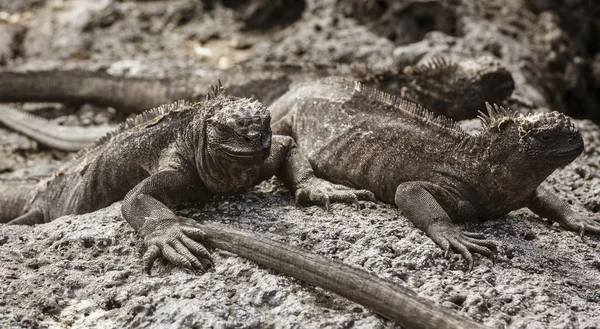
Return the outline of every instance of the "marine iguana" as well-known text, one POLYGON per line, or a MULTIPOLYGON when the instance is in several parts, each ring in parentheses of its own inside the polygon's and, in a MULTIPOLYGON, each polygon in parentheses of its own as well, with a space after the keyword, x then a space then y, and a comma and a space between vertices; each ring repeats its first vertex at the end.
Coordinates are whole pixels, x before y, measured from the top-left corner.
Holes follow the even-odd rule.
POLYGON ((117 129, 79 153, 77 157, 55 172, 53 176, 34 186, 16 188, 12 186, 0 192, 3 206, 0 216, 0 221, 12 224, 35 224, 47 222, 64 215, 86 213, 99 209, 124 198, 122 212, 125 219, 144 239, 148 249, 145 260, 148 269, 160 254, 174 264, 185 267, 203 268, 197 258, 207 257, 206 249, 191 239, 200 235, 200 231, 191 229, 178 219, 170 208, 190 201, 202 201, 216 194, 231 193, 277 175, 294 191, 297 200, 322 204, 328 207, 330 202, 356 202, 360 199, 372 199, 372 192, 358 191, 316 178, 305 158, 298 152, 293 140, 287 136, 271 136, 269 114, 261 103, 251 99, 228 96, 219 88, 214 88, 212 97, 204 102, 192 103, 181 101, 145 112, 126 122, 117 129))
POLYGON ((555 112, 525 116, 498 106, 487 105, 488 114, 479 115, 484 129, 478 134, 473 136, 466 133, 452 120, 442 116, 437 116, 420 105, 341 78, 327 78, 316 82, 305 84, 287 93, 269 107, 273 120, 272 128, 274 133, 288 135, 294 138, 302 152, 307 156, 317 176, 337 183, 373 191, 379 200, 396 205, 415 226, 423 231, 446 252, 451 249, 460 253, 467 259, 470 269, 473 265, 472 251, 491 257, 496 253, 496 245, 480 234, 461 232, 452 222, 496 218, 516 209, 526 206, 537 214, 557 222, 566 229, 584 232, 600 233, 600 219, 578 214, 551 192, 538 186, 556 169, 573 161, 583 151, 583 140, 578 130, 565 115, 555 112))
MULTIPOLYGON (((135 112, 179 99, 196 100, 205 96, 196 86, 203 85, 209 79, 216 79, 215 73, 232 85, 227 87, 233 95, 241 97, 255 96, 265 104, 269 104, 297 83, 313 81, 328 75, 341 74, 363 81, 400 80, 404 86, 401 92, 403 96, 441 113, 458 119, 474 117, 486 100, 500 102, 512 93, 514 82, 509 72, 491 57, 482 57, 475 60, 471 59, 455 62, 438 58, 415 66, 409 66, 404 69, 404 76, 394 72, 372 72, 358 64, 351 67, 343 66, 338 67, 309 65, 302 66, 286 65, 248 65, 229 70, 206 73, 204 77, 195 76, 177 79, 151 79, 118 77, 100 72, 70 71, 0 72, 0 101, 8 102, 27 101, 50 101, 74 103, 86 102, 115 107, 122 112, 135 112)), ((79 150, 111 130, 112 126, 84 127, 66 127, 53 124, 44 119, 35 117, 9 106, 0 106, 0 122, 50 147, 71 151, 79 150)))
POLYGON ((467 59, 456 62, 447 60, 443 58, 434 58, 422 64, 404 67, 403 73, 407 76, 407 85, 401 88, 401 96, 437 113, 456 120, 475 118, 479 110, 484 106, 485 102, 500 103, 510 96, 514 88, 514 81, 510 73, 494 57, 484 56, 476 59, 467 59))
POLYGON ((150 271, 155 260, 161 255, 176 266, 202 270, 212 262, 205 245, 226 250, 309 283, 329 290, 358 303, 407 328, 424 329, 440 328, 455 329, 484 329, 482 325, 444 310, 401 286, 360 269, 254 234, 210 223, 200 224, 190 219, 177 216, 171 209, 187 202, 203 201, 216 194, 231 193, 252 185, 275 174, 295 190, 296 199, 327 205, 331 202, 356 202, 360 199, 373 199, 373 194, 365 190, 356 190, 317 179, 290 136, 271 136, 269 114, 259 102, 227 96, 219 88, 208 101, 200 103, 178 102, 145 112, 123 124, 119 128, 79 153, 75 159, 61 168, 51 177, 40 182, 19 181, 13 182, 0 181, 0 222, 31 225, 50 221, 65 214, 81 214, 99 209, 123 198, 122 215, 143 239, 147 249, 143 259, 146 270, 150 271))

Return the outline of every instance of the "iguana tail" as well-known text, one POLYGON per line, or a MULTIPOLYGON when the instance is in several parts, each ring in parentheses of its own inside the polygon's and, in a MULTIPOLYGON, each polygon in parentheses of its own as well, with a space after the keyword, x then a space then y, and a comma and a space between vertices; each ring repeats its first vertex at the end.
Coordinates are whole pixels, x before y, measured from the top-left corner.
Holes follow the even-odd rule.
POLYGON ((0 179, 0 223, 6 223, 27 213, 30 209, 31 203, 35 195, 35 187, 39 180, 0 179))
POLYGON ((212 223, 202 223, 202 229, 207 233, 207 239, 211 246, 231 252, 267 267, 289 275, 312 285, 328 290, 366 307, 408 329, 483 329, 488 328, 473 321, 441 308, 432 302, 420 297, 416 293, 397 284, 355 267, 273 240, 251 233, 212 223))
POLYGON ((33 139, 44 145, 57 149, 69 151, 77 151, 89 145, 94 141, 106 135, 110 131, 117 127, 115 126, 91 126, 87 127, 69 126, 63 126, 52 123, 45 119, 6 105, 0 105, 0 122, 8 127, 33 139))
POLYGON ((103 72, 89 72, 77 70, 20 72, 0 71, 0 102, 58 102, 76 104, 88 103, 113 107, 122 112, 131 113, 139 113, 152 108, 181 99, 192 100, 193 94, 185 80, 153 79, 117 77, 103 72))

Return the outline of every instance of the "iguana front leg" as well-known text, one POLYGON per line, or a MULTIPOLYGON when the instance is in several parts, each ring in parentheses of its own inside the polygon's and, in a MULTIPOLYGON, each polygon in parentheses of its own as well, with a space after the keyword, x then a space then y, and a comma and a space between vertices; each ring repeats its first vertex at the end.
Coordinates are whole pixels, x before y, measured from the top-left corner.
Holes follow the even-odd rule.
POLYGON ((177 171, 163 171, 146 178, 128 193, 123 202, 122 209, 123 216, 134 229, 143 237, 147 250, 144 256, 145 271, 149 272, 155 260, 161 255, 170 262, 181 267, 202 270, 212 262, 209 254, 205 247, 197 241, 204 241, 205 234, 195 221, 177 216, 173 211, 166 206, 165 202, 175 201, 179 202, 198 197, 198 186, 203 186, 198 178, 194 178, 177 171))
POLYGON ((535 191, 528 205, 528 208, 541 217, 548 218, 549 220, 557 222, 563 228, 573 231, 578 231, 582 236, 586 230, 596 234, 600 234, 600 218, 593 218, 589 216, 580 214, 574 211, 568 203, 564 201, 547 189, 540 187, 538 187, 535 191))
POLYGON ((422 185, 428 183, 414 182, 407 182, 399 185, 396 191, 395 198, 395 202, 397 206, 403 213, 415 226, 423 231, 437 244, 447 253, 452 249, 457 252, 461 253, 468 262, 469 270, 473 268, 473 259, 472 252, 476 252, 489 257, 494 257, 497 248, 494 242, 486 239, 482 234, 463 232, 455 227, 450 217, 430 192, 422 185))
POLYGON ((292 137, 279 135, 273 135, 272 140, 271 154, 268 159, 265 161, 261 175, 261 180, 267 179, 276 174, 295 194, 295 201, 301 203, 311 203, 323 205, 329 210, 331 202, 335 202, 354 203, 358 210, 358 204, 359 200, 367 200, 374 201, 375 197, 373 193, 367 190, 357 190, 343 185, 335 184, 317 177, 316 177, 308 160, 298 149, 296 144, 292 137))

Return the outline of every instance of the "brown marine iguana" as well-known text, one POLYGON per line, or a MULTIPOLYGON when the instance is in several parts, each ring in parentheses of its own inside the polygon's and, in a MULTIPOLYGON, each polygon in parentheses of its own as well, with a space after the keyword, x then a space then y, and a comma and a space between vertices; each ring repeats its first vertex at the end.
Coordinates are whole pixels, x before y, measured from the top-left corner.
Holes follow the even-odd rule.
POLYGON ((379 200, 396 205, 415 226, 422 230, 446 252, 452 249, 462 254, 468 261, 470 269, 473 262, 472 251, 493 257, 497 246, 480 234, 461 232, 452 222, 496 218, 516 209, 527 206, 535 213, 557 222, 566 229, 584 232, 600 233, 600 219, 580 215, 549 191, 538 186, 557 168, 573 161, 583 151, 583 141, 578 130, 565 115, 554 112, 524 116, 497 106, 487 105, 488 115, 481 114, 483 129, 477 136, 466 134, 453 120, 434 114, 417 104, 342 78, 328 78, 302 85, 284 95, 269 107, 273 120, 273 133, 291 135, 308 158, 317 176, 337 183, 373 191, 379 200))
POLYGON ((481 325, 440 308, 403 287, 360 269, 254 234, 210 223, 200 224, 190 219, 177 216, 171 209, 183 203, 202 201, 216 194, 231 193, 270 177, 275 174, 295 190, 297 199, 326 205, 330 202, 355 202, 359 199, 373 199, 372 193, 329 183, 316 177, 290 137, 286 136, 271 136, 269 114, 259 102, 224 95, 219 88, 211 99, 201 103, 176 102, 141 114, 81 152, 51 177, 39 183, 23 181, 19 184, 0 184, 0 222, 11 220, 8 224, 33 224, 47 222, 63 215, 91 212, 123 198, 122 215, 142 237, 148 248, 144 256, 145 267, 149 271, 154 261, 161 255, 175 265, 201 270, 212 261, 203 244, 226 250, 309 283, 339 294, 366 307, 407 328, 422 329, 485 329, 481 325))
MULTIPOLYGON (((469 59, 458 62, 441 59, 435 59, 418 65, 405 67, 403 76, 393 72, 371 72, 367 69, 354 69, 342 66, 338 67, 307 65, 302 66, 286 65, 247 65, 228 70, 204 72, 205 76, 193 76, 175 79, 156 79, 119 77, 100 72, 70 71, 0 72, 0 102, 50 101, 73 103, 90 103, 115 107, 119 111, 136 113, 142 110, 180 99, 196 100, 204 96, 203 90, 196 87, 219 77, 228 83, 228 89, 233 95, 241 97, 255 97, 268 105, 295 84, 313 81, 328 75, 343 75, 363 81, 379 80, 383 75, 386 80, 401 81, 403 97, 456 119, 474 117, 485 101, 501 102, 512 93, 514 82, 509 72, 495 60, 488 57, 469 59)), ((67 127, 54 124, 45 119, 36 117, 10 106, 0 106, 0 122, 50 147, 70 151, 79 150, 111 130, 112 126, 84 127, 67 127)))

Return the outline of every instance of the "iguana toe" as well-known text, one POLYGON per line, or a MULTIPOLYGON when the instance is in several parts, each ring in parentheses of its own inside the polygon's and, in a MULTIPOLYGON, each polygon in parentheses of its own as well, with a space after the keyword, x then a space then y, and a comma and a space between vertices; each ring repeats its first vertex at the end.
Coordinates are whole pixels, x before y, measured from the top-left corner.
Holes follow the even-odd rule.
POLYGON ((454 238, 450 239, 451 248, 458 252, 467 260, 468 266, 468 270, 471 271, 473 267, 473 262, 474 262, 472 253, 470 252, 468 247, 463 243, 454 238))
POLYGON ((445 225, 436 225, 430 227, 427 231, 428 236, 445 251, 444 255, 447 259, 450 250, 460 253, 468 262, 469 271, 473 268, 473 257, 472 253, 478 253, 493 259, 497 251, 496 243, 490 240, 486 240, 483 234, 467 232, 463 232, 454 227, 445 225))
POLYGON ((481 233, 467 232, 462 232, 465 236, 477 239, 485 239, 485 235, 481 233))
POLYGON ((195 240, 205 240, 206 235, 200 228, 184 226, 180 223, 176 223, 165 229, 151 233, 144 239, 149 248, 144 256, 145 269, 149 274, 155 260, 161 256, 171 263, 179 267, 202 271, 203 272, 212 265, 212 261, 209 252, 201 243, 195 240))
POLYGON ((160 255, 160 249, 155 245, 151 245, 145 253, 143 257, 144 268, 146 273, 150 274, 152 266, 155 261, 160 255))
POLYGON ((164 258, 173 264, 179 267, 186 268, 193 268, 193 265, 190 259, 183 255, 177 250, 168 244, 162 246, 162 254, 164 258))
POLYGON ((324 205, 329 212, 331 202, 342 203, 350 203, 356 205, 357 209, 360 200, 365 200, 374 201, 375 197, 373 193, 367 190, 358 190, 342 185, 336 184, 317 178, 304 182, 301 187, 296 190, 295 197, 297 203, 308 203, 324 205))
MULTIPOLYGON (((496 253, 495 251, 496 247, 495 245, 491 246, 488 246, 481 242, 483 241, 475 241, 469 238, 465 238, 465 240, 461 241, 463 245, 464 245, 470 250, 474 252, 476 252, 485 256, 489 258, 493 258, 496 253)), ((489 241, 484 241, 487 242, 489 241)))
POLYGON ((582 218, 579 217, 575 218, 570 218, 564 221, 561 225, 570 230, 578 232, 581 237, 587 232, 595 234, 600 234, 600 219, 591 217, 584 217, 582 218))

